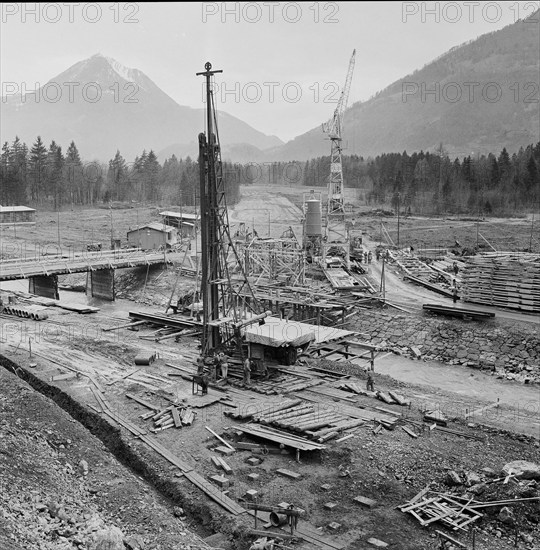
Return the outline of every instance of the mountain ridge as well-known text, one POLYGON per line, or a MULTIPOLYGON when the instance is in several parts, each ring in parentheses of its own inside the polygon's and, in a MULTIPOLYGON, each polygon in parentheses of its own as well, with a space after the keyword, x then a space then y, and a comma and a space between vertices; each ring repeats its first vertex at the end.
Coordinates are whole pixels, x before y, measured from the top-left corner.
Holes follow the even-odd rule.
MULTIPOLYGON (((40 134, 45 142, 53 140, 66 147, 73 139, 85 158, 107 161, 119 150, 125 158, 130 159, 141 153, 143 149, 158 151, 176 142, 187 144, 197 139, 197 135, 204 127, 204 109, 181 106, 140 70, 126 67, 112 58, 99 53, 74 64, 39 88, 37 92, 10 96, 2 99, 1 141, 12 141, 17 135, 23 142, 32 143, 40 134)), ((228 113, 221 112, 220 131, 223 141, 230 143, 250 143, 262 150, 284 143, 275 136, 268 136, 228 113)))

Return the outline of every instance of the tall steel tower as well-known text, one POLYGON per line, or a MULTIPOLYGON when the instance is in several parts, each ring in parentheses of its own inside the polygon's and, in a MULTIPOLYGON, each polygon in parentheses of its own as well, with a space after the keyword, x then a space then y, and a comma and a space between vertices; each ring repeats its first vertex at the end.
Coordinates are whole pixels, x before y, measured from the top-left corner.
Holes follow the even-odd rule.
POLYGON ((244 298, 246 291, 253 297, 252 303, 257 304, 229 232, 229 223, 222 168, 218 129, 211 77, 222 70, 212 70, 212 65, 207 61, 204 72, 195 74, 206 78, 206 132, 199 134, 200 204, 201 216, 201 293, 203 305, 203 327, 201 340, 202 356, 209 355, 224 343, 223 332, 230 322, 239 323, 241 315, 241 307, 252 309, 246 302, 244 298))

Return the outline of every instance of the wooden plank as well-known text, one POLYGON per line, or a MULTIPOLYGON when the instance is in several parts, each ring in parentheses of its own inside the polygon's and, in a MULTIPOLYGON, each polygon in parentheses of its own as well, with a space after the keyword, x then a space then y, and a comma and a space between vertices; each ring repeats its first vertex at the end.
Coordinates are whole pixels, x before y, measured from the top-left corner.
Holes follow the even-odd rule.
POLYGON ((211 433, 214 436, 227 447, 233 451, 235 451, 235 448, 226 441, 212 430, 212 429, 207 426, 205 426, 205 429, 211 433))
POLYGON ((233 472, 233 470, 223 458, 219 457, 217 457, 218 460, 222 469, 228 474, 232 474, 233 472))
POLYGON ((406 432, 407 434, 413 438, 418 438, 418 435, 411 430, 407 427, 406 426, 402 426, 402 430, 406 432))
POLYGON ((174 422, 175 427, 177 428, 181 428, 182 426, 182 424, 178 410, 175 406, 172 410, 172 415, 174 422))
MULTIPOLYGON (((148 401, 145 400, 135 395, 130 393, 126 393, 125 396, 129 399, 133 400, 147 408, 156 412, 160 410, 159 407, 156 406, 148 401)), ((133 374, 135 373, 131 373, 129 374, 133 374)))

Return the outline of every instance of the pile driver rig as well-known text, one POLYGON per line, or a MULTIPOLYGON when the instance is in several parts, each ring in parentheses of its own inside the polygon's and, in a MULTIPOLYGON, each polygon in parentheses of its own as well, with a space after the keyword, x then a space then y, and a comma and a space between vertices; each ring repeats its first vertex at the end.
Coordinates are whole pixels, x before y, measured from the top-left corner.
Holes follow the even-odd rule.
POLYGON ((203 306, 203 322, 201 338, 201 354, 203 358, 209 357, 235 340, 239 328, 260 320, 256 310, 258 305, 231 237, 223 176, 217 119, 213 93, 212 78, 216 73, 222 73, 222 70, 212 70, 212 63, 206 62, 204 72, 195 73, 206 78, 206 131, 198 135, 199 147, 201 233, 201 294, 203 306), (244 299, 246 293, 254 298, 248 302, 244 299), (246 309, 251 311, 251 319, 246 318, 246 309))

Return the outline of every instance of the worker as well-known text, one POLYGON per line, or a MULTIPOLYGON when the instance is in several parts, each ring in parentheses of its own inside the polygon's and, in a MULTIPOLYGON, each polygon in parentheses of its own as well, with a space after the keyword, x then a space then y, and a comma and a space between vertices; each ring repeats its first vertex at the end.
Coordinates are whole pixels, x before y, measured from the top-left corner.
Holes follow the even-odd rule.
POLYGON ((268 379, 269 377, 269 373, 268 368, 263 358, 260 362, 261 368, 261 372, 263 379, 268 379))
POLYGON ((367 371, 367 382, 366 387, 367 391, 371 391, 374 392, 374 374, 373 370, 369 369, 367 371))
POLYGON ((228 363, 226 355, 222 352, 219 355, 219 362, 221 371, 221 375, 222 379, 227 380, 228 370, 228 363))
POLYGON ((380 260, 380 249, 377 248, 375 252, 377 262, 378 261, 380 260))
POLYGON ((458 297, 458 291, 455 280, 454 281, 454 285, 452 288, 452 297, 454 305, 456 304, 458 297))
POLYGON ((204 362, 202 356, 197 359, 197 375, 195 378, 197 384, 201 386, 202 390, 202 394, 205 395, 208 393, 208 382, 209 382, 207 373, 205 373, 204 366, 204 362))
POLYGON ((458 272, 459 272, 459 268, 457 262, 453 262, 453 270, 455 275, 457 276, 458 272))
POLYGON ((251 369, 251 362, 249 358, 250 357, 246 357, 243 364, 243 381, 244 385, 249 385, 250 383, 251 369))
POLYGON ((216 354, 210 366, 211 371, 210 375, 211 381, 215 382, 217 379, 217 372, 218 368, 220 365, 220 361, 219 354, 216 354))
POLYGON ((371 263, 372 261, 372 253, 370 250, 368 253, 368 263, 371 263))

